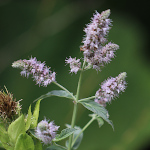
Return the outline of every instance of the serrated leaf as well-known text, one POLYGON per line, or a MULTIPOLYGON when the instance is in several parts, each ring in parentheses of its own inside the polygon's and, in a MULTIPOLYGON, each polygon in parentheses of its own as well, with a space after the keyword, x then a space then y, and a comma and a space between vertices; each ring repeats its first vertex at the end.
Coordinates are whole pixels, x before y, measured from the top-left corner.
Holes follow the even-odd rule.
POLYGON ((9 125, 8 130, 8 135, 12 143, 16 143, 16 141, 18 137, 21 133, 25 133, 25 128, 24 115, 22 115, 13 122, 9 125))
POLYGON ((79 102, 80 103, 86 108, 91 111, 93 112, 102 118, 111 125, 113 129, 114 129, 112 121, 111 122, 108 118, 108 113, 106 109, 101 105, 91 100, 88 100, 79 102))
POLYGON ((72 96, 67 92, 63 90, 54 90, 50 92, 48 92, 48 93, 41 96, 39 98, 34 101, 37 101, 38 99, 42 99, 53 96, 63 97, 67 98, 72 99, 72 96))
POLYGON ((62 140, 66 138, 72 134, 77 130, 73 128, 65 128, 67 129, 63 129, 60 134, 57 134, 55 138, 52 140, 56 142, 57 141, 58 141, 62 140))
POLYGON ((30 127, 33 128, 35 128, 37 125, 39 115, 40 107, 40 103, 41 99, 39 99, 36 103, 33 114, 31 118, 31 123, 30 127))
MULTIPOLYGON (((73 146, 72 145, 72 149, 77 149, 79 146, 82 140, 83 136, 83 132, 82 132, 75 142, 73 146)), ((78 126, 73 127, 77 130, 74 132, 73 140, 74 142, 74 140, 81 131, 82 129, 78 126)), ((67 139, 66 143, 66 147, 68 147, 68 145, 69 141, 67 139)), ((70 128, 71 128, 71 125, 66 124, 67 127, 70 128)))
POLYGON ((32 114, 31 111, 31 106, 30 104, 28 111, 27 120, 25 126, 25 131, 27 131, 30 127, 32 114))
POLYGON ((28 134, 24 133, 22 134, 20 134, 17 140, 15 145, 15 149, 13 150, 34 150, 34 143, 32 139, 28 134))
POLYGON ((46 150, 66 150, 66 148, 63 148, 58 145, 59 146, 53 145, 51 146, 46 148, 46 150))

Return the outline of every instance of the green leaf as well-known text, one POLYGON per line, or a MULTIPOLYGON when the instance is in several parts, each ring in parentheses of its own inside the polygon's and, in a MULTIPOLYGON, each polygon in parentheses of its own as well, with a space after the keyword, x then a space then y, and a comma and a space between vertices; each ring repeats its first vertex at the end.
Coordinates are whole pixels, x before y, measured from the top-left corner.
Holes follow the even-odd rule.
POLYGON ((63 129, 60 134, 57 134, 55 138, 54 137, 53 141, 58 141, 62 140, 66 138, 72 134, 77 130, 73 128, 65 128, 67 129, 63 129))
POLYGON ((25 128, 24 115, 22 115, 13 122, 9 125, 8 130, 8 135, 11 141, 11 142, 15 144, 18 137, 21 133, 25 133, 25 128))
POLYGON ((16 142, 15 149, 13 150, 34 150, 34 143, 32 139, 28 134, 24 133, 22 134, 20 134, 16 142))
POLYGON ((63 97, 67 98, 72 99, 72 96, 67 92, 63 90, 54 90, 50 92, 48 92, 48 93, 41 96, 37 99, 34 101, 37 101, 38 99, 42 99, 41 100, 48 97, 54 96, 63 97))
POLYGON ((0 126, 0 141, 3 143, 8 143, 9 142, 9 138, 7 132, 3 123, 1 121, 0 126))
POLYGON ((99 127, 101 127, 104 123, 103 119, 99 117, 96 118, 96 119, 98 123, 99 127))
POLYGON ((29 129, 28 131, 30 132, 33 137, 35 145, 35 150, 42 150, 42 143, 41 142, 35 134, 35 129, 29 129))
POLYGON ((89 114, 90 117, 95 118, 95 121, 96 119, 100 128, 104 123, 103 119, 96 114, 89 114))
MULTIPOLYGON (((6 132, 6 130, 4 124, 2 122, 0 122, 0 130, 1 132, 6 132)), ((0 120, 1 121, 1 120, 0 120)))
POLYGON ((29 131, 32 135, 33 137, 38 138, 35 134, 35 129, 29 129, 29 131))
POLYGON ((39 115, 40 107, 40 103, 41 99, 39 99, 36 103, 33 114, 31 118, 31 123, 30 128, 35 128, 37 125, 39 115))
MULTIPOLYGON (((83 132, 82 132, 75 142, 72 148, 73 149, 77 149, 79 146, 82 140, 83 136, 83 132)), ((74 140, 81 131, 82 129, 78 126, 73 127, 77 130, 74 132, 73 140, 74 142, 74 140)), ((67 139, 66 143, 66 147, 68 147, 68 145, 69 141, 67 139)), ((70 128, 71 128, 71 125, 66 124, 67 127, 70 128)))
POLYGON ((8 144, 10 143, 9 138, 7 132, 3 131, 5 132, 0 131, 0 140, 1 144, 0 142, 0 147, 3 147, 8 150, 9 149, 13 149, 12 145, 8 144))
POLYGON ((58 145, 56 146, 57 145, 53 145, 51 146, 46 148, 46 150, 66 150, 66 148, 62 148, 62 147, 58 145))
POLYGON ((80 103, 86 108, 91 111, 93 112, 102 118, 111 125, 113 129, 114 129, 112 121, 111 122, 108 118, 108 112, 104 107, 97 103, 91 100, 88 100, 79 102, 80 103))
POLYGON ((0 140, 0 148, 3 148, 2 142, 0 140))
POLYGON ((30 127, 32 114, 31 111, 31 106, 30 104, 28 111, 27 120, 25 126, 25 131, 27 131, 30 127))
POLYGON ((35 150, 44 150, 42 149, 42 145, 41 141, 36 138, 32 137, 34 138, 35 150))

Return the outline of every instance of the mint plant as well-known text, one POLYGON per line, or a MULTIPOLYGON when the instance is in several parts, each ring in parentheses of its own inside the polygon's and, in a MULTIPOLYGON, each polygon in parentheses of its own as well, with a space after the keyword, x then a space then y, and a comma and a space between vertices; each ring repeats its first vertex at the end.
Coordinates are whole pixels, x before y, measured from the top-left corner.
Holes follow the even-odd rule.
POLYGON ((56 81, 56 73, 51 71, 51 68, 47 66, 45 62, 38 61, 36 57, 32 57, 28 60, 26 59, 20 60, 13 62, 12 67, 21 69, 20 74, 25 77, 31 76, 38 86, 48 87, 49 84, 54 84, 60 88, 60 90, 54 90, 42 95, 34 101, 36 104, 33 112, 31 112, 31 104, 28 110, 27 115, 21 112, 21 108, 20 101, 16 101, 6 88, 6 92, 0 90, 0 146, 8 150, 42 150, 44 145, 47 147, 46 150, 74 150, 78 149, 81 143, 83 137, 83 133, 93 121, 97 121, 100 128, 105 121, 110 124, 114 129, 113 124, 109 117, 108 111, 106 109, 106 105, 119 96, 119 94, 125 91, 127 85, 125 80, 126 76, 126 72, 122 72, 116 77, 110 77, 106 80, 102 82, 100 87, 95 93, 95 95, 81 99, 80 98, 80 90, 82 78, 82 74, 87 70, 94 69, 99 73, 105 65, 111 62, 115 55, 115 51, 119 49, 118 45, 107 41, 107 37, 112 25, 112 21, 109 18, 110 10, 106 10, 100 14, 96 11, 90 23, 86 25, 85 30, 84 28, 85 35, 82 42, 84 44, 80 47, 80 51, 83 51, 83 59, 71 58, 73 57, 66 58, 65 63, 70 65, 70 74, 80 72, 76 95, 74 94, 56 81), (51 96, 64 97, 72 101, 72 103, 74 106, 72 117, 71 124, 66 124, 66 128, 59 132, 59 126, 52 121, 46 119, 46 118, 39 122, 38 121, 40 106, 40 104, 43 99, 51 96), (91 118, 87 124, 83 127, 76 126, 77 108, 79 104, 91 111, 89 115, 91 118), (66 139, 66 145, 61 146, 56 143, 59 141, 63 140, 66 139))

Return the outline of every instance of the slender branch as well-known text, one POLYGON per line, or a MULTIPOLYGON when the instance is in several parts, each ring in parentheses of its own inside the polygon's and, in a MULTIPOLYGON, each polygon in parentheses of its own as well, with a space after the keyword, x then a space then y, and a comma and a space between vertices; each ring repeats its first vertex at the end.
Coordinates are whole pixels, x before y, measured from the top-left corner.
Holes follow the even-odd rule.
POLYGON ((82 75, 85 64, 85 61, 84 61, 81 71, 78 83, 77 91, 76 96, 76 100, 78 103, 80 89, 81 85, 82 75))
POLYGON ((70 91, 69 91, 64 87, 58 83, 57 82, 53 82, 53 83, 65 91, 69 94, 70 94, 72 98, 76 101, 76 99, 70 91))
POLYGON ((72 143, 72 147, 78 138, 84 131, 95 119, 95 117, 93 117, 83 128, 81 131, 76 137, 72 143))
POLYGON ((85 101, 87 100, 96 98, 96 96, 92 96, 90 97, 78 100, 78 102, 85 101))
MULTIPOLYGON (((76 102, 75 104, 74 102, 74 107, 73 114, 72 118, 71 127, 74 128, 76 118, 77 110, 77 105, 79 97, 81 83, 83 70, 85 65, 85 61, 84 61, 81 71, 78 83, 76 97, 75 103, 76 102)), ((72 143, 73 135, 70 135, 69 140, 68 150, 71 150, 72 143)))

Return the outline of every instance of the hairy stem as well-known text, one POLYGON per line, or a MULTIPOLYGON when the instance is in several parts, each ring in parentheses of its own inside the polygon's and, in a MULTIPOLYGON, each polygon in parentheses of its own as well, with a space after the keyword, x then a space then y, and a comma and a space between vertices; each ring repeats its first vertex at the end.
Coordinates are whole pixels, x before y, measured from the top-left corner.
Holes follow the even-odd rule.
MULTIPOLYGON (((77 111, 77 106, 80 92, 80 89, 82 77, 83 70, 85 65, 85 61, 84 61, 80 75, 77 88, 76 99, 74 103, 74 108, 72 118, 71 127, 74 128, 75 124, 76 117, 77 111)), ((71 150, 72 142, 73 135, 70 135, 69 140, 68 150, 71 150)))

